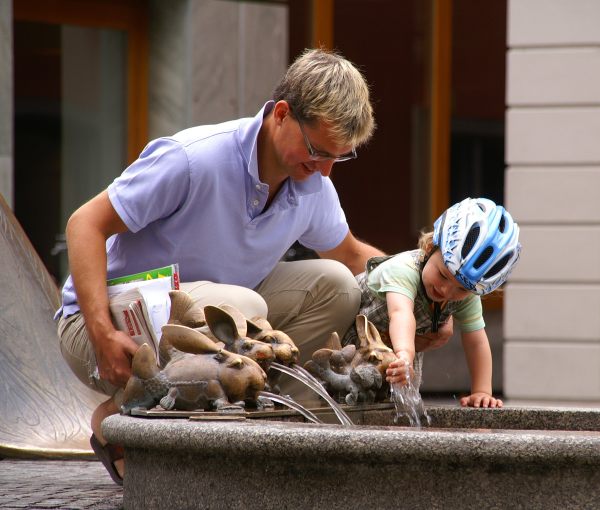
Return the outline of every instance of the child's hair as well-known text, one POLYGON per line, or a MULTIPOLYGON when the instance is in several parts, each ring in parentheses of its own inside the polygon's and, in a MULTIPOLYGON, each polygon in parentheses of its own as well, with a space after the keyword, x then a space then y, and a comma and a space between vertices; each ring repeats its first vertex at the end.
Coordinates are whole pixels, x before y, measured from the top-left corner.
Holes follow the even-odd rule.
POLYGON ((433 243, 433 237, 434 231, 427 231, 423 230, 425 231, 421 231, 418 241, 418 248, 424 252, 425 257, 429 257, 438 247, 433 243))

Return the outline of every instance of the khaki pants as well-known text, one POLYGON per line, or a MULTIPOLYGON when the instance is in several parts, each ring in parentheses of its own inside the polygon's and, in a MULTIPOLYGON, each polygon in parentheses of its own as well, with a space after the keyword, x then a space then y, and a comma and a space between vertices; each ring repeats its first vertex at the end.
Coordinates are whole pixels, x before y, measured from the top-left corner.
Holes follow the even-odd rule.
MULTIPOLYGON (((360 303, 360 290, 354 277, 345 265, 325 258, 290 262, 280 262, 269 275, 254 291, 243 287, 201 281, 181 284, 181 289, 191 295, 195 302, 202 306, 228 304, 236 307, 247 317, 266 316, 274 328, 283 330, 294 340, 300 351, 300 364, 304 364, 311 356, 314 351, 322 347, 332 332, 337 331, 341 338, 355 319, 360 303)), ((120 389, 94 377, 96 363, 94 351, 86 330, 82 314, 78 313, 66 318, 60 318, 58 325, 61 352, 71 369, 82 382, 98 392, 111 396, 115 395, 120 389)), ((315 393, 284 375, 280 378, 282 391, 298 400, 316 400, 315 393)))

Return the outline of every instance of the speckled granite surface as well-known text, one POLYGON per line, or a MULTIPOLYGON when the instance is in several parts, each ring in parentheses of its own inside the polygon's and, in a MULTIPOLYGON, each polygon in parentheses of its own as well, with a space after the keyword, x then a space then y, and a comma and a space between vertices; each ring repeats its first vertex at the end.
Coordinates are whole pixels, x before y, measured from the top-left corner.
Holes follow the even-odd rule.
MULTIPOLYGON (((490 409, 462 408, 455 406, 446 405, 426 407, 431 420, 431 426, 438 428, 462 428, 540 430, 567 430, 600 431, 600 409, 586 408, 552 408, 542 407, 536 408, 510 407, 490 409)), ((367 425, 388 425, 393 423, 394 408, 387 408, 384 404, 378 408, 355 412, 354 422, 367 425)))
MULTIPOLYGON (((555 430, 417 429, 394 426, 359 426, 320 425, 259 420, 194 422, 183 419, 152 419, 112 416, 102 424, 108 440, 125 444, 127 470, 124 489, 124 507, 129 508, 476 508, 600 508, 600 431, 555 430)), ((473 410, 454 409, 454 415, 466 418, 473 410)), ((450 415, 453 411, 431 408, 430 414, 450 415)), ((517 414, 504 409, 498 415, 516 418, 517 414)), ((389 410, 380 409, 373 411, 389 415, 389 410)))

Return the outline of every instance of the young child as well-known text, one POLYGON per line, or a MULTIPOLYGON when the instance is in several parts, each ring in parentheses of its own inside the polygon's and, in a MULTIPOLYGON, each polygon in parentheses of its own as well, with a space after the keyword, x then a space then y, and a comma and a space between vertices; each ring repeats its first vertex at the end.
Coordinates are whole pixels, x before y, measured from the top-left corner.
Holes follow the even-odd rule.
MULTIPOLYGON (((397 359, 389 365, 386 373, 388 382, 405 384, 409 374, 417 389, 421 379, 422 353, 415 353, 415 336, 434 332, 452 316, 460 325, 462 342, 471 377, 471 394, 461 399, 461 406, 484 407, 502 407, 502 401, 492 396, 492 356, 484 326, 480 296, 490 293, 504 283, 519 257, 521 246, 518 241, 519 227, 504 208, 485 198, 467 199, 451 207, 436 220, 433 232, 423 234, 419 240, 419 249, 387 257, 376 257, 368 260, 366 272, 356 277, 362 290, 361 311, 376 327, 386 342, 388 337, 397 359)), ((344 345, 355 342, 357 332, 352 327, 342 340, 344 345)))

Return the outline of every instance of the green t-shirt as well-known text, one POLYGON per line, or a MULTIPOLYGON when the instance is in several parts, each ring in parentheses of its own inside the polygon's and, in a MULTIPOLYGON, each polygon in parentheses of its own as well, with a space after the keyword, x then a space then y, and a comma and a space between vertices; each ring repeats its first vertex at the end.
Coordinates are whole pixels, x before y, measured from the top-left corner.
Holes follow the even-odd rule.
MULTIPOLYGON (((401 253, 385 259, 376 265, 377 259, 371 259, 368 264, 367 279, 367 287, 379 298, 385 301, 387 292, 395 292, 403 295, 414 301, 414 313, 416 321, 416 334, 423 334, 431 331, 433 313, 431 303, 426 294, 421 282, 423 252, 420 249, 401 253)), ((482 307, 480 297, 475 294, 469 294, 465 299, 458 301, 449 301, 443 306, 439 320, 439 324, 443 323, 451 316, 460 323, 460 331, 465 332, 471 332, 484 328, 485 324, 482 314, 482 307)))

